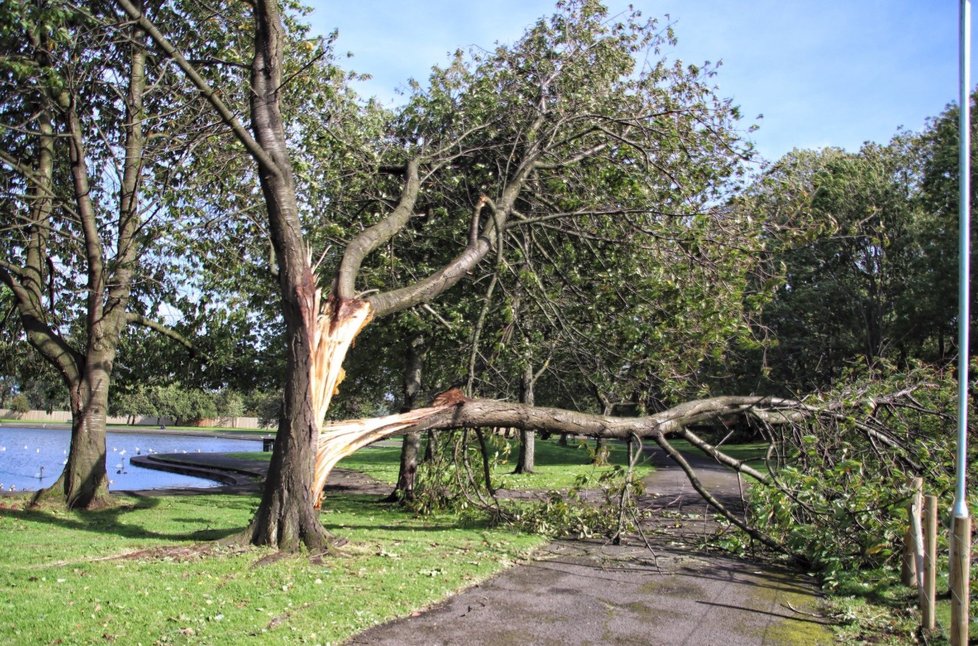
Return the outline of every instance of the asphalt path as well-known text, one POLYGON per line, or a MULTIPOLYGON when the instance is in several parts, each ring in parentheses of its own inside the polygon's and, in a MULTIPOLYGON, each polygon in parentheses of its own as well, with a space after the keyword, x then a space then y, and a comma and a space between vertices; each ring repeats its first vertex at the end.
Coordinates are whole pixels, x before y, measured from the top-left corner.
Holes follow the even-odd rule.
MULTIPOLYGON (((350 639, 349 645, 450 645, 459 644, 504 645, 637 644, 738 646, 742 645, 831 644, 830 622, 819 614, 819 593, 813 580, 788 569, 757 561, 734 558, 697 549, 702 534, 713 531, 715 526, 701 498, 693 491, 684 474, 664 456, 653 455, 658 467, 645 481, 646 494, 639 501, 639 506, 654 513, 644 529, 647 542, 637 535, 619 546, 600 541, 555 541, 536 553, 534 557, 458 594, 425 611, 371 629, 350 639)), ((715 494, 734 504, 740 500, 740 488, 735 473, 705 460, 694 461, 703 482, 715 494)))

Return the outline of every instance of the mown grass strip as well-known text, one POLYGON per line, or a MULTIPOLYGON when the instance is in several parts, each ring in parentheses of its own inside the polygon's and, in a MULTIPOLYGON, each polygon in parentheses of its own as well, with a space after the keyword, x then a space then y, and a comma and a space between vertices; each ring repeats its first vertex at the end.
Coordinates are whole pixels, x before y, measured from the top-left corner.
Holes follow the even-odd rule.
POLYGON ((541 544, 544 538, 464 523, 452 515, 417 518, 390 506, 376 505, 370 497, 333 495, 322 522, 330 531, 349 540, 339 556, 310 559, 309 554, 275 560, 266 549, 198 548, 201 543, 229 536, 245 527, 258 501, 255 496, 213 495, 124 498, 119 508, 94 513, 17 510, 16 499, 5 499, 0 510, 0 534, 4 539, 4 567, 0 573, 0 643, 99 643, 109 641, 150 644, 326 643, 340 641, 372 625, 420 609, 493 574, 541 544))

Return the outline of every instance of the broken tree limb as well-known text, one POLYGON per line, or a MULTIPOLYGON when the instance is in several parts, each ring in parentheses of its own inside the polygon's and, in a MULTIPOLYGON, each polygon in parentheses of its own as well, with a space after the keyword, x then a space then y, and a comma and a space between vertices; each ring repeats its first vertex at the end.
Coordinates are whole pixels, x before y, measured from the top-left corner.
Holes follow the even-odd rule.
POLYGON ((331 471, 338 461, 370 443, 401 433, 421 420, 443 410, 446 406, 443 405, 417 409, 404 413, 377 418, 349 420, 327 424, 320 435, 315 468, 313 490, 317 500, 321 500, 321 493, 331 471))
POLYGON ((766 484, 770 484, 770 478, 754 469, 744 462, 731 457, 721 452, 714 446, 704 441, 697 435, 688 429, 683 429, 680 435, 691 444, 699 449, 720 463, 728 466, 739 473, 744 473, 752 477, 758 481, 766 484))
POLYGON ((777 551, 785 552, 784 546, 748 525, 734 515, 702 485, 693 468, 677 450, 669 444, 661 432, 652 436, 658 445, 681 467, 690 483, 705 501, 725 518, 756 540, 777 551))
MULTIPOLYGON (((782 419, 801 405, 796 402, 779 398, 732 396, 690 401, 653 415, 642 417, 618 417, 484 399, 469 399, 448 390, 435 400, 437 410, 415 420, 404 431, 416 431, 487 427, 510 427, 522 430, 535 430, 558 434, 581 435, 597 438, 626 439, 632 434, 642 437, 650 437, 656 433, 668 435, 680 433, 689 425, 708 422, 720 416, 757 416, 774 417, 783 412, 782 419), (438 403, 452 404, 447 407, 438 407, 438 403)), ((328 432, 333 425, 328 423, 322 431, 328 432)), ((382 419, 393 420, 399 416, 394 415, 382 419)))
MULTIPOLYGON (((482 399, 468 399, 455 388, 437 396, 430 407, 379 418, 351 420, 324 424, 321 431, 312 491, 318 500, 331 470, 339 460, 368 444, 390 436, 413 432, 464 428, 505 427, 602 438, 628 439, 632 435, 640 438, 682 433, 688 425, 736 415, 762 415, 768 418, 781 415, 783 420, 799 407, 798 402, 770 397, 719 397, 688 402, 651 416, 630 418, 591 414, 560 409, 482 399)), ((328 398, 340 377, 339 372, 335 375, 325 368, 326 376, 316 378, 323 383, 316 390, 328 398)), ((725 463, 739 463, 741 470, 752 475, 746 466, 724 455, 725 463)), ((345 352, 345 348, 337 342, 328 347, 345 352)), ((348 327, 339 328, 349 333, 357 323, 351 322, 348 327)))

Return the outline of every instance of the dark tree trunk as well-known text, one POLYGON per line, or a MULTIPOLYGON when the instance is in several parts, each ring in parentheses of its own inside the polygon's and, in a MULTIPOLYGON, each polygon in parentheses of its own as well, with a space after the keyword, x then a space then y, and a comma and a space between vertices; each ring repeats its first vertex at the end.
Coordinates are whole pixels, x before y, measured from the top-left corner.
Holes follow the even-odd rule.
MULTIPOLYGON (((414 432, 403 435, 398 480, 395 488, 385 501, 390 502, 413 500, 420 442, 420 433, 414 432)), ((407 345, 403 386, 403 402, 402 413, 412 410, 416 404, 417 397, 420 392, 424 357, 424 338, 416 335, 407 345)))
POLYGON ((312 492, 315 456, 318 447, 319 425, 312 395, 312 342, 318 312, 315 307, 317 287, 301 232, 292 167, 288 157, 278 92, 281 85, 281 70, 283 30, 276 2, 272 0, 259 0, 255 5, 255 56, 253 61, 251 103, 254 136, 267 158, 259 163, 259 177, 266 205, 270 232, 279 265, 279 279, 282 310, 286 325, 287 353, 287 374, 282 413, 261 503, 247 532, 249 541, 257 545, 272 545, 286 551, 295 551, 305 546, 312 550, 321 550, 328 546, 328 536, 320 521, 316 507, 319 492, 312 492))
POLYGON ((435 434, 430 431, 426 433, 426 438, 425 449, 423 459, 424 462, 432 462, 436 458, 438 450, 436 444, 435 434))
MULTIPOLYGON (((535 469, 535 430, 520 430, 520 448, 516 467, 514 473, 533 473, 535 469)), ((534 387, 534 374, 531 364, 527 362, 521 377, 520 402, 529 406, 535 406, 534 387)))
POLYGON ((105 435, 108 394, 108 372, 100 370, 87 373, 85 381, 70 388, 70 405, 72 416, 71 436, 69 457, 58 480, 48 488, 37 492, 31 501, 32 505, 44 502, 64 503, 68 508, 87 509, 104 508, 110 504, 106 466, 106 454, 105 435))

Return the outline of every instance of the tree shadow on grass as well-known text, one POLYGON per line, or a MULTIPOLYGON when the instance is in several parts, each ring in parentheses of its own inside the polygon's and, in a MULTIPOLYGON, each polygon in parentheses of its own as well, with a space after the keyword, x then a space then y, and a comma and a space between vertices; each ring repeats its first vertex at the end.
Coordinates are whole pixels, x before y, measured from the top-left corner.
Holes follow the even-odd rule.
MULTIPOLYGON (((131 494, 118 500, 118 504, 106 509, 91 511, 65 511, 45 509, 28 509, 8 507, 0 507, 0 517, 14 518, 22 521, 48 525, 68 530, 82 531, 134 539, 159 539, 169 541, 209 541, 222 539, 244 530, 245 526, 225 527, 206 526, 214 520, 206 518, 175 518, 168 522, 191 525, 198 528, 184 532, 163 532, 150 529, 153 518, 146 518, 144 523, 134 523, 132 514, 157 508, 161 503, 160 497, 131 494), (198 529, 203 523, 206 528, 198 529)), ((240 504, 251 510, 255 501, 243 499, 240 504)), ((227 509, 229 501, 225 500, 220 504, 227 509)), ((238 501, 234 501, 234 506, 239 506, 238 501)))

